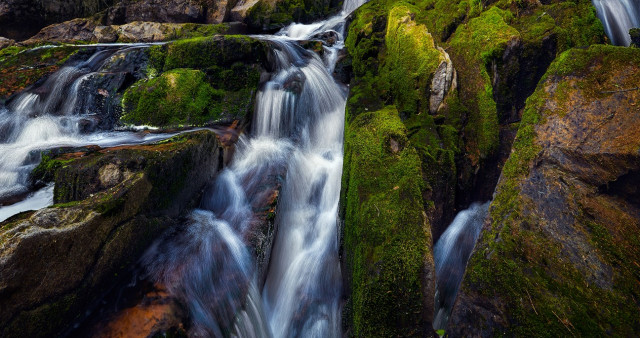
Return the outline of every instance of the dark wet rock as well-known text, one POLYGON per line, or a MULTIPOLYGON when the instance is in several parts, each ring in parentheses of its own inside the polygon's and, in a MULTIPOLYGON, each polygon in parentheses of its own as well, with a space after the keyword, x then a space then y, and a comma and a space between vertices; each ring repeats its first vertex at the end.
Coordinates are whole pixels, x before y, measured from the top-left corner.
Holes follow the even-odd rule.
POLYGON ((639 317, 640 269, 636 262, 640 259, 640 207, 635 186, 640 179, 640 127, 639 92, 640 54, 638 49, 596 45, 586 49, 573 49, 562 54, 552 63, 535 92, 528 100, 511 155, 503 170, 490 211, 490 218, 472 256, 447 332, 453 336, 493 336, 497 335, 532 336, 544 332, 549 335, 601 336, 606 335, 636 336, 640 331, 639 317))
POLYGON ((83 318, 96 301, 113 287, 122 283, 130 267, 154 239, 197 203, 202 188, 215 174, 218 167, 219 153, 218 143, 214 134, 206 130, 182 135, 156 144, 110 148, 95 148, 90 151, 60 155, 51 161, 58 161, 61 165, 49 165, 55 182, 55 205, 38 211, 19 214, 0 224, 0 314, 0 334, 5 337, 33 336, 40 337, 57 335, 74 322, 83 318))
POLYGON ((204 23, 215 24, 223 22, 228 18, 230 9, 236 4, 237 0, 175 0, 171 1, 163 0, 123 0, 108 10, 106 12, 106 25, 120 25, 136 21, 144 21, 166 23, 204 23))
POLYGON ((337 32, 332 30, 329 30, 324 32, 315 35, 310 38, 312 39, 319 40, 323 42, 323 44, 328 46, 332 46, 338 41, 339 37, 337 32))
POLYGON ((23 40, 31 36, 47 25, 76 18, 91 16, 114 4, 116 0, 67 0, 63 1, 57 0, 44 1, 40 0, 5 0, 0 5, 0 36, 4 36, 12 39, 23 40))
POLYGON ((631 45, 634 47, 640 47, 640 28, 631 28, 629 32, 631 39, 631 45))

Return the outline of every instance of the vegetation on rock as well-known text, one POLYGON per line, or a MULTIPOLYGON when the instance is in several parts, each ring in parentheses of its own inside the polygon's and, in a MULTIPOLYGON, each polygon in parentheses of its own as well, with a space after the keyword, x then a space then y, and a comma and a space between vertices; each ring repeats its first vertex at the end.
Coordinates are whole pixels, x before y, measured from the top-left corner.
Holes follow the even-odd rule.
POLYGON ((33 337, 57 336, 72 323, 83 318, 94 302, 96 295, 102 295, 126 278, 128 269, 155 238, 175 222, 182 213, 195 205, 199 192, 214 174, 219 160, 217 139, 213 133, 204 131, 181 135, 157 144, 100 149, 94 149, 80 157, 75 153, 62 154, 44 161, 35 174, 47 172, 46 179, 53 177, 55 183, 55 205, 38 211, 19 214, 0 224, 0 283, 4 286, 0 291, 4 304, 0 311, 0 333, 5 337, 16 337, 26 335, 33 337))
POLYGON ((491 209, 491 222, 479 242, 468 268, 461 294, 450 325, 454 335, 466 332, 483 332, 487 334, 540 335, 604 335, 608 334, 635 335, 639 332, 637 298, 640 292, 637 281, 640 270, 634 262, 640 257, 638 231, 640 224, 634 190, 623 187, 637 179, 640 138, 637 132, 639 120, 633 105, 640 97, 637 90, 640 55, 635 49, 596 45, 586 49, 573 49, 561 54, 551 66, 535 93, 529 98, 511 156, 505 166, 491 209))

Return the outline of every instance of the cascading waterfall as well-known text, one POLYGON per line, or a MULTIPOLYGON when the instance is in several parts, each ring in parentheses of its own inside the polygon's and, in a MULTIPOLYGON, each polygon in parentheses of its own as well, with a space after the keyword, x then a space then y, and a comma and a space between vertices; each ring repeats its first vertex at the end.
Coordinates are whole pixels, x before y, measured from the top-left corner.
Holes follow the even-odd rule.
POLYGON ((272 44, 275 58, 274 71, 258 93, 251 136, 241 136, 231 165, 223 170, 205 193, 200 208, 192 212, 187 223, 180 229, 156 243, 145 255, 142 261, 151 280, 167 286, 170 292, 189 308, 192 322, 189 334, 197 336, 284 337, 337 337, 341 335, 341 274, 338 253, 338 206, 342 168, 344 113, 347 92, 331 77, 339 48, 343 47, 343 32, 346 15, 365 1, 345 1, 345 11, 324 22, 308 25, 293 24, 274 36, 256 36, 272 44), (245 243, 260 226, 261 221, 255 210, 264 204, 265 196, 272 194, 276 185, 281 185, 275 222, 277 228, 263 287, 258 280, 256 264, 245 243), (314 53, 303 49, 295 40, 304 40, 328 30, 339 37, 333 46, 325 47, 324 60, 314 53))
POLYGON ((603 25, 606 33, 614 45, 620 45, 629 46, 631 42, 629 32, 630 28, 640 27, 640 0, 593 0, 593 3, 596 8, 597 14, 603 25))
POLYGON ((484 220, 487 215, 490 202, 482 204, 474 203, 469 208, 458 213, 450 225, 439 239, 434 248, 434 255, 436 275, 435 315, 432 327, 436 330, 445 329, 456 298, 459 287, 465 272, 466 266, 478 238, 481 232, 484 220))
POLYGON ((107 105, 101 109, 96 108, 96 100, 104 100, 104 95, 99 93, 97 89, 116 91, 125 79, 125 73, 130 72, 133 62, 128 65, 121 63, 128 57, 134 58, 142 56, 141 50, 148 46, 143 44, 134 44, 103 47, 91 47, 97 50, 86 60, 73 63, 62 68, 53 74, 42 84, 26 91, 13 98, 7 106, 0 108, 0 221, 22 211, 43 208, 53 203, 53 188, 49 187, 29 195, 28 175, 40 160, 40 151, 53 148, 66 146, 75 147, 91 144, 107 146, 149 142, 167 137, 167 135, 140 135, 130 132, 110 132, 114 127, 116 118, 111 106, 107 105))

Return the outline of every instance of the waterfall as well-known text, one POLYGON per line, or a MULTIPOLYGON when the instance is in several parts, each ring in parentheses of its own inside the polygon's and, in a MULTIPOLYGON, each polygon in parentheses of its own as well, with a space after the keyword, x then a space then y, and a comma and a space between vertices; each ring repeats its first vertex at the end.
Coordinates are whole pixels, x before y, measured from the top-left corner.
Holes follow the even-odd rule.
POLYGON ((606 33, 613 45, 620 45, 629 46, 631 42, 629 32, 630 28, 640 27, 640 0, 592 0, 596 9, 598 18, 600 19, 604 27, 606 33))
POLYGON ((199 209, 192 211, 188 222, 156 243, 145 255, 142 261, 151 280, 168 286, 170 293, 188 307, 191 319, 189 335, 256 337, 341 337, 342 281, 338 253, 338 205, 342 170, 344 115, 347 91, 333 79, 332 74, 337 58, 337 52, 342 48, 346 16, 364 1, 346 1, 340 14, 325 21, 308 25, 292 24, 275 35, 255 36, 269 43, 273 51, 273 72, 257 94, 251 134, 240 136, 231 164, 221 172, 206 190, 199 209), (263 284, 259 277, 254 255, 250 254, 247 244, 264 223, 257 211, 274 192, 279 192, 275 222, 276 232, 263 284), (306 40, 326 32, 337 35, 335 43, 325 47, 324 58, 302 48, 296 40, 306 40))
POLYGON ((436 275, 435 315, 432 328, 439 330, 445 329, 456 298, 457 293, 465 271, 467 263, 482 229, 483 223, 487 215, 490 201, 483 204, 474 203, 469 208, 458 213, 453 221, 439 239, 434 248, 434 255, 436 275))
POLYGON ((98 100, 108 101, 98 90, 106 90, 112 94, 118 89, 125 80, 125 75, 132 72, 132 63, 128 65, 120 62, 124 57, 139 58, 147 44, 132 44, 103 47, 95 47, 95 52, 86 60, 72 61, 47 78, 44 82, 13 97, 5 107, 0 107, 0 221, 23 211, 43 208, 53 203, 53 189, 48 187, 38 192, 31 193, 28 181, 29 174, 40 161, 40 151, 65 146, 74 147, 93 144, 101 146, 119 145, 149 142, 167 137, 169 135, 141 135, 129 132, 113 132, 117 118, 115 110, 116 103, 108 102, 100 109, 96 108, 98 100))

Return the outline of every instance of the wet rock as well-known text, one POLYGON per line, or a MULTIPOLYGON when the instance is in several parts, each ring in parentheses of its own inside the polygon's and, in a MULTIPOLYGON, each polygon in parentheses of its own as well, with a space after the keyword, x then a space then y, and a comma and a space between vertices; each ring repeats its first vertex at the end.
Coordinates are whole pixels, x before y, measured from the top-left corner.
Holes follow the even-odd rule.
POLYGON ((3 337, 33 336, 38 337, 58 335, 75 321, 83 318, 96 300, 123 281, 129 269, 155 237, 177 221, 184 211, 193 207, 199 199, 199 193, 218 168, 218 144, 213 133, 205 131, 181 135, 157 144, 98 149, 88 153, 72 153, 56 159, 64 162, 64 166, 53 167, 56 186, 54 191, 56 205, 34 212, 23 213, 1 223, 0 240, 0 332, 3 337))
POLYGON ((636 263, 640 258, 638 234, 640 230, 640 208, 637 189, 632 187, 640 178, 640 154, 639 75, 640 53, 637 49, 596 45, 586 49, 576 49, 563 53, 552 63, 535 92, 528 100, 511 155, 503 170, 490 211, 490 218, 472 256, 447 332, 453 336, 535 335, 542 332, 552 335, 609 335, 636 336, 640 332, 638 299, 640 267, 636 263))
POLYGON ((434 73, 431 85, 430 104, 429 109, 431 114, 435 114, 440 109, 447 94, 448 93, 457 89, 456 73, 450 58, 449 56, 442 48, 438 47, 439 52, 444 56, 444 60, 440 64, 434 73))
POLYGON ((337 32, 332 30, 330 30, 315 35, 310 38, 322 41, 324 45, 331 46, 332 46, 338 41, 339 37, 337 32))
POLYGON ((111 25, 120 25, 137 21, 144 21, 164 23, 212 23, 216 24, 224 21, 228 14, 229 9, 237 2, 233 0, 176 0, 172 1, 162 0, 125 0, 120 2, 108 10, 106 14, 106 24, 111 25))
POLYGON ((13 46, 15 43, 15 41, 13 40, 2 37, 0 37, 0 50, 1 50, 7 47, 13 46))
POLYGON ((631 40, 631 46, 634 47, 640 47, 640 28, 634 28, 630 29, 629 33, 631 40))
POLYGON ((54 0, 50 1, 34 0, 5 0, 0 5, 0 36, 4 36, 18 40, 23 40, 28 38, 37 32, 42 28, 48 25, 76 18, 87 17, 97 13, 106 8, 114 4, 116 0, 74 0, 66 1, 54 0))

